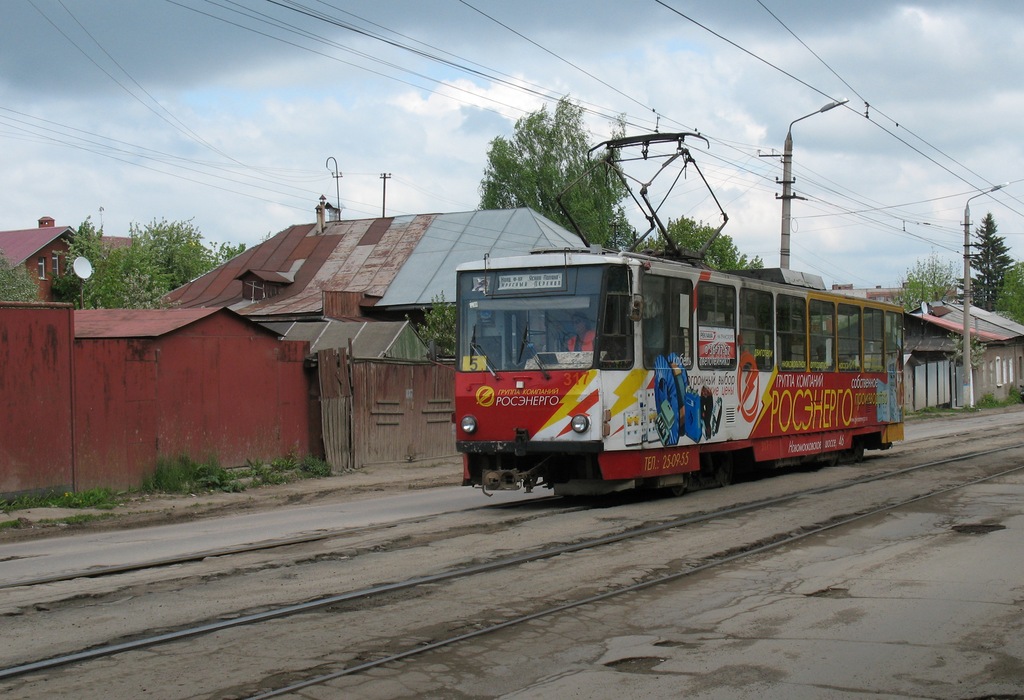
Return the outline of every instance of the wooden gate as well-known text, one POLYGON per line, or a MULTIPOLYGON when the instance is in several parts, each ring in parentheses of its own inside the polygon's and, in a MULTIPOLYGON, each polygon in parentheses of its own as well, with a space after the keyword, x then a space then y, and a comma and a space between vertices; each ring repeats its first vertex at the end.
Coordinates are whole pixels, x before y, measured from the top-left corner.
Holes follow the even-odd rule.
POLYGON ((343 349, 318 351, 323 421, 323 434, 326 458, 336 471, 377 463, 410 462, 456 455, 452 417, 454 406, 454 380, 452 367, 437 364, 396 360, 351 358, 343 349))
POLYGON ((352 443, 351 422, 352 390, 347 352, 343 349, 329 348, 317 352, 321 403, 321 415, 322 435, 326 459, 335 473, 352 468, 352 443))

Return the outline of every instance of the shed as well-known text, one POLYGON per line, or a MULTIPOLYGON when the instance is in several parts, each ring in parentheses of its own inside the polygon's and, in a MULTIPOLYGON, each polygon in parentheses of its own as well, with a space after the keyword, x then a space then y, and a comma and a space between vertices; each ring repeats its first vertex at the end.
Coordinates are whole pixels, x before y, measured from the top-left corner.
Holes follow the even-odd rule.
POLYGON ((242 466, 249 460, 267 461, 289 454, 322 456, 316 402, 315 374, 303 367, 309 343, 289 341, 227 309, 168 309, 146 310, 104 309, 75 311, 75 402, 78 489, 96 486, 133 487, 154 471, 159 460, 185 456, 199 462, 213 459, 222 467, 242 466))

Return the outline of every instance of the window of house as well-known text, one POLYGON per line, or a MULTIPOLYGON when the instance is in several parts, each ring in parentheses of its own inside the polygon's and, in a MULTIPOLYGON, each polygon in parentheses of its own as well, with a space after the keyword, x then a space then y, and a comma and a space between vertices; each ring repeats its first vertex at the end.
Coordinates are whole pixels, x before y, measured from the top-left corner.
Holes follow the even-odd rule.
POLYGON ((46 279, 46 257, 40 256, 37 261, 38 273, 38 277, 41 281, 46 279))
POLYGON ((60 276, 59 261, 59 255, 57 251, 53 251, 51 256, 52 268, 52 273, 54 277, 60 276))

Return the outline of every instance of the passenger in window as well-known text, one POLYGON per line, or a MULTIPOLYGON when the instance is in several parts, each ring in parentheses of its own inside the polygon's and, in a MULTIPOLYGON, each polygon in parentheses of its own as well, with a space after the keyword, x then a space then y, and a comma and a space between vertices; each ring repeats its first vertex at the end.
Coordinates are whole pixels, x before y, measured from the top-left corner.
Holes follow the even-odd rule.
POLYGON ((595 332, 590 326, 588 319, 582 314, 577 313, 572 316, 573 333, 569 338, 567 344, 567 350, 574 352, 594 351, 594 346, 595 332))

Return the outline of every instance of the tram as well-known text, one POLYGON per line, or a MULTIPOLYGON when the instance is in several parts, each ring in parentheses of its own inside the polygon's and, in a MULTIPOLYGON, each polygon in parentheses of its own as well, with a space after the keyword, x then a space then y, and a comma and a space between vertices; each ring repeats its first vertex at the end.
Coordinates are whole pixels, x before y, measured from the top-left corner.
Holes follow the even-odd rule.
POLYGON ((455 397, 456 444, 464 460, 464 483, 489 491, 546 487, 561 495, 591 495, 631 489, 669 489, 676 493, 730 482, 736 469, 758 465, 782 466, 862 457, 864 450, 884 450, 903 438, 902 308, 828 292, 818 276, 781 269, 722 272, 709 269, 697 259, 671 259, 643 252, 613 251, 587 246, 462 264, 457 269, 457 335, 455 397))

